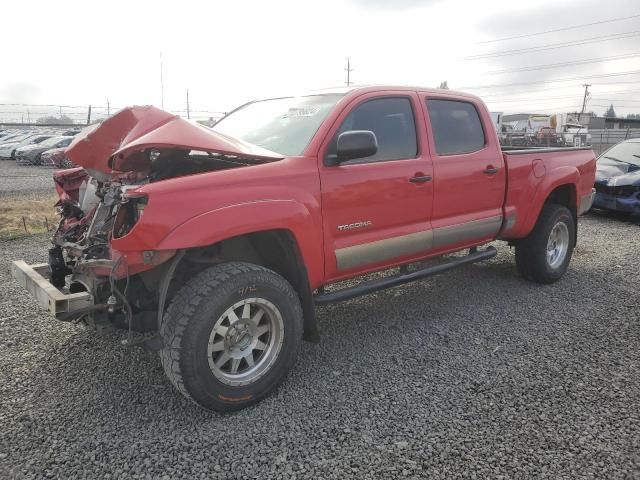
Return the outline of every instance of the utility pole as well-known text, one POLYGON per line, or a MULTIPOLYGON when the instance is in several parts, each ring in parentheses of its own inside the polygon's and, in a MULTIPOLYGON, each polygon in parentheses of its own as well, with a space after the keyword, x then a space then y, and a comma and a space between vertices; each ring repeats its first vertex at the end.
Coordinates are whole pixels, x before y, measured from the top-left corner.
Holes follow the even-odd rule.
POLYGON ((87 124, 88 126, 91 122, 91 112, 92 108, 90 104, 88 107, 88 109, 87 124))
POLYGON ((30 121, 30 112, 28 108, 27 111, 27 122, 28 124, 32 123, 30 121))
POLYGON ((163 74, 163 67, 162 52, 160 52, 160 74, 161 94, 161 108, 164 109, 164 95, 163 74))
POLYGON ((190 119, 190 113, 189 96, 189 91, 187 87, 186 92, 186 104, 187 118, 190 119))
POLYGON ((107 115, 110 115, 110 102, 108 98, 107 98, 106 102, 107 108, 107 115))
POLYGON ((347 57, 347 66, 344 70, 346 71, 346 85, 349 86, 351 85, 350 78, 350 73, 353 69, 350 66, 350 59, 351 58, 347 57))
POLYGON ((586 105, 589 94, 588 90, 591 85, 592 84, 585 84, 581 85, 585 88, 582 107, 581 111, 581 115, 584 114, 586 107, 586 105))

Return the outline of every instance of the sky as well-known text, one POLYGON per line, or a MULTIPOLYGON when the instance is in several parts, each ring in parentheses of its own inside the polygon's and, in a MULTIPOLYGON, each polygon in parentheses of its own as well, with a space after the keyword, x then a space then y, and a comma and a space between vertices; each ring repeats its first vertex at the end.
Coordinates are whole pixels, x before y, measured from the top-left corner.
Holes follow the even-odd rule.
POLYGON ((201 118, 227 111, 250 99, 296 94, 310 90, 344 85, 346 57, 350 57, 352 83, 414 85, 434 87, 446 80, 450 88, 480 95, 492 111, 546 113, 573 111, 581 109, 585 83, 592 84, 587 109, 601 115, 611 103, 619 116, 640 112, 640 0, 542 0, 528 1, 468 0, 371 0, 163 1, 55 2, 35 0, 2 5, 3 29, 0 48, 0 115, 4 120, 36 117, 47 112, 64 113, 77 120, 86 116, 86 105, 93 105, 93 115, 105 113, 108 100, 111 110, 134 104, 153 104, 184 115, 187 88, 194 117, 201 118), (625 19, 577 28, 570 27, 621 18, 625 19), (160 81, 161 57, 163 89, 160 81))

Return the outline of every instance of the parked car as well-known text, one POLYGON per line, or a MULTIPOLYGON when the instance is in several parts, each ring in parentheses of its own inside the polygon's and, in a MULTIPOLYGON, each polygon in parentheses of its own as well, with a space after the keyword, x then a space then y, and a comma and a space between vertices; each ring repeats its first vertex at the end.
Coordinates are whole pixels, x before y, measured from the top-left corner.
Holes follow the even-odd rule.
POLYGON ((18 148, 15 152, 15 157, 17 164, 24 165, 39 165, 42 153, 52 148, 66 147, 70 144, 74 137, 68 136, 55 136, 35 145, 30 145, 18 148))
POLYGON ((19 133, 14 133, 4 138, 0 139, 0 146, 1 146, 7 143, 13 143, 20 142, 25 139, 34 134, 30 133, 27 133, 21 132, 19 133))
POLYGON ((82 167, 54 173, 62 218, 49 251, 49 264, 30 266, 20 260, 12 265, 13 276, 57 318, 101 325, 115 324, 157 332, 142 344, 158 351, 169 380, 182 394, 206 408, 223 411, 236 410, 262 399, 281 383, 294 363, 303 338, 318 340, 314 305, 340 301, 402 284, 497 255, 494 246, 480 247, 499 238, 514 246, 516 268, 526 279, 543 283, 557 282, 567 270, 577 238, 576 218, 591 206, 596 157, 590 147, 561 150, 500 148, 485 104, 475 96, 446 90, 380 86, 329 91, 305 96, 251 102, 230 113, 210 129, 152 107, 129 107, 81 133, 68 148, 68 157, 82 167), (361 275, 427 260, 435 261, 369 281, 357 281, 361 275), (355 280, 349 286, 324 288, 346 279, 355 280), (462 255, 441 258, 457 251, 462 255))
POLYGON ((41 158, 40 165, 45 166, 49 166, 62 169, 66 169, 76 167, 76 165, 70 160, 66 154, 66 147, 61 147, 52 149, 46 151, 41 154, 41 158))
POLYGON ((19 148, 24 146, 40 144, 42 142, 54 136, 49 134, 45 135, 35 134, 28 137, 20 142, 15 142, 5 143, 0 146, 0 159, 15 159, 15 151, 19 148))
POLYGON ((67 136, 73 136, 77 135, 80 131, 80 129, 70 129, 72 130, 68 130, 60 132, 60 135, 67 136))
POLYGON ((628 213, 640 218, 640 137, 623 141, 613 146, 601 154, 597 161, 597 169, 595 183, 596 194, 594 200, 593 207, 608 210, 628 213))
POLYGON ((3 130, 1 131, 0 132, 0 142, 2 142, 4 138, 9 137, 13 135, 13 131, 7 130, 3 130))

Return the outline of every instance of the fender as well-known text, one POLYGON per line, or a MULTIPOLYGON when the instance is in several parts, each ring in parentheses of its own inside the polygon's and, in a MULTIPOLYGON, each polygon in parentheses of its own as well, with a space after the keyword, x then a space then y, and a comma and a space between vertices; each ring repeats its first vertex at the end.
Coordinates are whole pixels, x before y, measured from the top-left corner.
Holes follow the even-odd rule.
POLYGON ((314 219, 312 214, 306 206, 293 200, 274 200, 267 199, 222 207, 194 217, 179 225, 168 234, 157 246, 157 250, 174 250, 211 245, 226 239, 246 234, 269 230, 281 229, 290 231, 297 244, 309 275, 309 284, 313 290, 323 283, 324 267, 322 232, 318 226, 322 224, 320 219, 314 219))
POLYGON ((546 200, 554 189, 560 186, 569 184, 573 187, 574 203, 578 204, 577 192, 580 181, 580 174, 577 168, 573 166, 562 166, 547 172, 544 178, 537 188, 530 205, 529 211, 524 222, 522 223, 515 236, 521 238, 527 236, 533 229, 546 200))

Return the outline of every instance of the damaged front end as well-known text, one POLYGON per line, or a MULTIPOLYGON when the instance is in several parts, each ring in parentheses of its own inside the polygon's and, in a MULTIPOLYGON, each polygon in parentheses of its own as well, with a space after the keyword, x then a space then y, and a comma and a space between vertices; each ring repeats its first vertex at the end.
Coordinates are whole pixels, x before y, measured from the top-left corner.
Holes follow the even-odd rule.
MULTIPOLYGON (((13 269, 14 277, 27 288, 52 315, 63 321, 83 321, 96 325, 132 326, 133 318, 146 310, 154 309, 153 292, 148 290, 137 274, 154 267, 170 258, 176 252, 166 251, 141 265, 131 265, 127 255, 112 249, 111 244, 113 240, 125 236, 140 219, 146 203, 145 196, 131 192, 139 185, 140 180, 126 174, 114 176, 110 181, 103 182, 89 176, 83 168, 55 172, 54 179, 60 199, 56 206, 61 219, 51 240, 53 244, 48 253, 48 263, 30 266, 23 262, 14 262, 13 269)), ((153 325, 149 326, 135 329, 149 330, 153 325)))
POLYGON ((30 265, 18 260, 12 265, 13 276, 38 299, 39 303, 58 319, 100 325, 114 324, 121 327, 145 331, 156 329, 158 312, 163 310, 167 274, 171 274, 170 259, 176 255, 176 250, 152 250, 143 242, 131 242, 128 236, 143 218, 149 199, 139 187, 174 178, 271 162, 282 158, 277 154, 223 135, 152 107, 131 107, 121 111, 97 126, 90 126, 78 135, 66 152, 70 160, 81 167, 54 172, 54 180, 59 199, 56 206, 61 219, 52 238, 48 264, 30 265), (119 244, 128 248, 118 249, 119 244))

